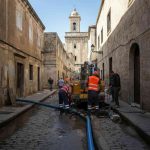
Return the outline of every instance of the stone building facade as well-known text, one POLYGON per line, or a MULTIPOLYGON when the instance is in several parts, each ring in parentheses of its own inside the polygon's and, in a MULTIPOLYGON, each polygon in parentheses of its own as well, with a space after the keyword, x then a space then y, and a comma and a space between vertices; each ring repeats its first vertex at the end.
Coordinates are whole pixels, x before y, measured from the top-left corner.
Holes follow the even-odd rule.
POLYGON ((96 60, 97 56, 97 53, 96 52, 92 52, 91 49, 92 44, 94 47, 94 51, 96 51, 97 50, 96 45, 97 47, 96 42, 96 26, 94 25, 90 26, 89 25, 88 34, 88 39, 89 37, 88 44, 88 48, 89 52, 88 50, 89 57, 88 55, 89 61, 91 61, 96 60))
POLYGON ((11 102, 9 97, 13 95, 17 97, 27 96, 27 95, 37 91, 41 89, 42 85, 41 81, 43 68, 42 63, 42 57, 41 53, 42 49, 43 33, 45 28, 43 24, 33 9, 28 0, 0 0, 0 58, 1 56, 0 63, 0 105, 10 104, 11 102))
POLYGON ((73 75, 74 67, 74 57, 71 53, 67 53, 62 42, 61 41, 57 33, 53 32, 46 32, 44 35, 44 53, 43 51, 44 57, 44 78, 43 83, 44 81, 44 87, 48 87, 48 83, 47 81, 50 76, 54 81, 54 84, 56 87, 58 79, 63 78, 63 79, 68 78, 69 78, 73 75))
POLYGON ((88 32, 80 32, 80 24, 81 18, 77 11, 75 10, 77 9, 74 9, 71 14, 69 18, 70 24, 70 32, 66 32, 65 35, 65 37, 66 49, 68 53, 72 53, 74 55, 75 59, 75 70, 78 74, 80 69, 81 64, 85 64, 83 63, 88 60, 88 32))
POLYGON ((97 51, 103 51, 103 54, 97 56, 98 61, 98 65, 101 69, 101 77, 105 80, 106 86, 110 83, 108 78, 111 70, 120 74, 121 80, 121 99, 131 104, 134 103, 142 109, 150 111, 150 97, 149 93, 150 85, 150 28, 150 1, 148 0, 102 0, 96 24, 97 32, 97 51))

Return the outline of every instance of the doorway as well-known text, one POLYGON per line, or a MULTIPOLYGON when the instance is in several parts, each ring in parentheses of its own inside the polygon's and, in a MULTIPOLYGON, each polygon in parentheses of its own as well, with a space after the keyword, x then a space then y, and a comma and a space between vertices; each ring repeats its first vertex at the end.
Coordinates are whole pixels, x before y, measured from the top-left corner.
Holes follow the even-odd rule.
POLYGON ((140 104, 140 52, 139 45, 137 43, 133 43, 135 44, 132 44, 130 51, 130 70, 129 68, 130 72, 130 88, 131 92, 130 94, 133 100, 132 101, 137 104, 140 104))
POLYGON ((16 92, 18 97, 22 97, 24 92, 24 65, 21 63, 17 63, 17 79, 16 82, 17 82, 16 86, 17 84, 16 88, 16 92))
POLYGON ((110 57, 109 60, 109 76, 112 70, 112 57, 110 57))

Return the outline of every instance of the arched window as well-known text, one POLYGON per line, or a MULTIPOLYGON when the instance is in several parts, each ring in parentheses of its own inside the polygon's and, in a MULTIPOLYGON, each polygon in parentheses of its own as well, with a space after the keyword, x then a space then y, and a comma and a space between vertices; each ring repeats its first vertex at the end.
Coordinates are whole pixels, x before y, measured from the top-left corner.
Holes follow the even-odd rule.
POLYGON ((75 62, 77 60, 77 56, 75 56, 75 62))
POLYGON ((74 44, 74 49, 76 49, 76 44, 74 44))
POLYGON ((76 23, 74 21, 73 26, 73 30, 76 31, 76 23))

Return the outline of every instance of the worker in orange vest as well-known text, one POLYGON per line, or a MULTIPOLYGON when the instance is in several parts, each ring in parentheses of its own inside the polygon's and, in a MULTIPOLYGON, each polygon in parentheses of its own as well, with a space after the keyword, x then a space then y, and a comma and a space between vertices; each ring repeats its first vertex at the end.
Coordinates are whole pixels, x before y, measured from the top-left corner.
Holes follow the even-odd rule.
POLYGON ((98 96, 100 92, 100 79, 98 71, 95 71, 94 70, 93 75, 88 77, 88 83, 87 81, 88 85, 88 112, 90 115, 92 108, 92 104, 94 104, 94 108, 96 111, 97 113, 99 110, 99 103, 98 96))

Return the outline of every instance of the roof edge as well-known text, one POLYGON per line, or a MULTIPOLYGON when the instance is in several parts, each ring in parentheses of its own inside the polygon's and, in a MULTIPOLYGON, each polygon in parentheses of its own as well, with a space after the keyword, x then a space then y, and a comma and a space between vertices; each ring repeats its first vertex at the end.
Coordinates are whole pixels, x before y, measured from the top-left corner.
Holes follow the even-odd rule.
POLYGON ((97 18, 96 22, 96 26, 97 25, 99 18, 100 15, 104 4, 105 0, 102 0, 101 3, 100 7, 97 18))
POLYGON ((28 7, 29 12, 34 16, 32 17, 36 17, 35 18, 41 25, 44 31, 45 29, 45 27, 43 23, 37 14, 28 0, 22 0, 23 3, 27 3, 26 4, 28 7))

